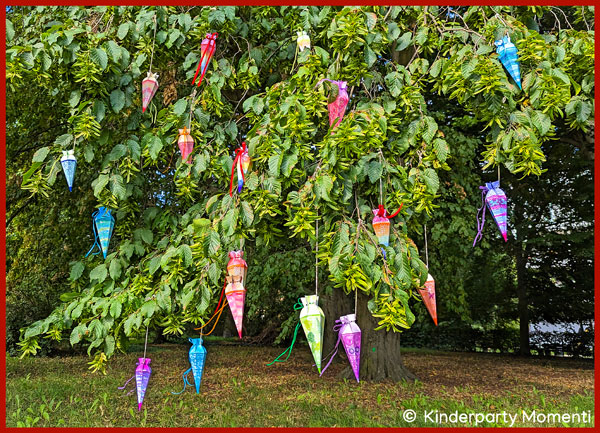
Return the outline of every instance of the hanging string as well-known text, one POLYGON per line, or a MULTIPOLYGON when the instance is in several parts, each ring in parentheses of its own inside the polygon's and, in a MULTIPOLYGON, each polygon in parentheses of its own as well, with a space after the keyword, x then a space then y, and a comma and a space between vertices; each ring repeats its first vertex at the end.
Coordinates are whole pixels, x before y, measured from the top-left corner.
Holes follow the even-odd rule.
POLYGON ((424 227, 425 243, 425 248, 426 264, 427 269, 428 267, 428 254, 427 237, 427 228, 425 223, 424 227))
POLYGON ((318 227, 319 229, 318 220, 318 210, 317 210, 316 231, 316 244, 315 265, 315 294, 318 295, 318 243, 318 227))
POLYGON ((498 163, 498 183, 500 183, 500 166, 498 163))
POLYGON ((143 358, 146 358, 146 353, 148 337, 148 326, 147 326, 145 339, 144 352, 143 358))
POLYGON ((76 145, 77 137, 75 134, 74 138, 73 151, 75 151, 76 145))
MULTIPOLYGON (((382 181, 382 177, 381 175, 379 180, 380 182, 380 204, 384 204, 383 199, 383 188, 382 181)), ((382 155, 380 150, 380 153, 379 158, 380 164, 382 164, 382 155)))
POLYGON ((154 24, 154 32, 152 50, 151 55, 151 59, 150 63, 149 72, 152 72, 152 67, 154 50, 156 37, 157 23, 156 13, 153 18, 154 24))
POLYGON ((195 101, 196 89, 195 87, 191 95, 191 102, 187 129, 190 131, 191 131, 191 124, 193 108, 195 104, 195 101))

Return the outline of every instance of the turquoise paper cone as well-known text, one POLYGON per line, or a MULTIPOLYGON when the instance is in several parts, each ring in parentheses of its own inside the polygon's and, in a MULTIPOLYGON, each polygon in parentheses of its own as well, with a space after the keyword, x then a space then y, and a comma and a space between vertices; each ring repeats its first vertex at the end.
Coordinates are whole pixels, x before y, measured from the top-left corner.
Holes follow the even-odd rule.
POLYGON ((85 256, 87 257, 90 253, 94 254, 98 254, 99 252, 92 253, 97 244, 105 259, 107 255, 110 239, 114 230, 115 220, 111 213, 110 209, 101 206, 97 211, 93 213, 93 223, 95 234, 95 243, 85 256))
POLYGON ((507 35, 499 40, 495 40, 496 49, 501 62, 520 89, 522 88, 521 85, 520 64, 518 58, 517 49, 515 45, 511 42, 510 37, 507 35))

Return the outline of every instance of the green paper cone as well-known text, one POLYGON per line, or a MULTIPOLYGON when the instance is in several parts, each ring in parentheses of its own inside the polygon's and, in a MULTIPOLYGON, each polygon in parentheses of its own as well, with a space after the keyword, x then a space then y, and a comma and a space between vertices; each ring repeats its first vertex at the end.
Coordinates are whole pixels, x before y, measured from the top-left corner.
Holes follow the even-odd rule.
POLYGON ((302 301, 303 307, 300 313, 300 320, 305 333, 317 367, 319 372, 321 372, 322 346, 325 320, 323 311, 318 305, 318 295, 310 295, 300 299, 302 301))

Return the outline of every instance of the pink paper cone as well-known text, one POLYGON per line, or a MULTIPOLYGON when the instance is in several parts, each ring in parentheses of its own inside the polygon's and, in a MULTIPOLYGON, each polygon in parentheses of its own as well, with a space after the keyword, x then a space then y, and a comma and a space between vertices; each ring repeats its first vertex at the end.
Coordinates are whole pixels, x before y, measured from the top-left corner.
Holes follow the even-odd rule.
POLYGON ((181 152, 182 157, 182 161, 186 163, 191 164, 191 160, 188 156, 192 153, 194 146, 194 141, 191 135, 189 130, 185 127, 183 129, 179 129, 178 145, 181 152))
POLYGON ((151 100, 155 94, 159 86, 157 79, 159 75, 151 72, 148 72, 147 76, 142 82, 142 106, 144 113, 151 100))
POLYGON ((226 297, 229 304, 239 337, 242 338, 242 326, 246 291, 242 284, 238 281, 236 282, 232 282, 233 278, 229 276, 227 278, 228 283, 225 290, 226 297))
POLYGON ((438 322, 437 317, 436 296, 435 291, 435 281, 432 276, 428 273, 428 277, 423 288, 418 289, 421 296, 426 307, 436 326, 437 326, 438 322))

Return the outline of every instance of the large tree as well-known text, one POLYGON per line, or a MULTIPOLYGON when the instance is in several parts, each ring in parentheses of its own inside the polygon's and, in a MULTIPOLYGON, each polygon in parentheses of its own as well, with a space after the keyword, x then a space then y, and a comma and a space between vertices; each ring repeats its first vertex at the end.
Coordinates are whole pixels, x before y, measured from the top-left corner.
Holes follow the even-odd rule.
MULTIPOLYGON (((103 368, 107 358, 149 327, 178 335, 207 320, 218 299, 229 249, 284 251, 290 235, 300 248, 309 242, 335 291, 358 298, 358 322, 363 331, 362 378, 369 379, 410 377, 399 357, 400 331, 413 325, 417 290, 428 276, 423 256, 412 239, 434 213, 440 190, 438 170, 450 170, 449 157, 474 144, 461 132, 466 123, 479 131, 476 143, 484 142, 484 168, 500 166, 521 176, 542 174, 543 144, 552 137, 558 121, 566 130, 586 128, 593 115, 593 33, 560 27, 539 33, 539 19, 564 12, 555 8, 479 7, 452 9, 445 7, 201 7, 182 8, 170 7, 12 8, 7 21, 7 116, 8 220, 19 224, 16 237, 29 236, 27 215, 55 214, 53 245, 71 253, 69 287, 61 297, 62 302, 50 315, 23 330, 20 346, 24 354, 35 354, 42 336, 59 339, 68 334, 71 344, 85 343, 96 354, 90 368, 103 368), (94 204, 115 209, 117 221, 108 257, 83 257, 82 243, 92 243, 90 217, 94 204), (508 32, 519 50, 524 90, 517 87, 498 60, 492 42, 508 32), (348 81, 350 102, 339 128, 328 128, 327 98, 335 97, 334 86, 314 87, 320 78, 348 81), (389 211, 403 205, 384 255, 370 226, 371 210, 381 202, 389 211), (245 139, 253 162, 241 194, 228 195, 233 150, 245 139), (205 33, 218 31, 216 54, 196 95, 190 86, 205 33), (76 188, 70 197, 60 177, 60 153, 76 142, 78 161, 76 188), (151 60, 161 86, 148 111, 142 115, 140 83, 151 60), (177 131, 189 121, 196 144, 191 166, 182 162, 176 147, 177 131), (294 35, 304 29, 311 35, 312 48, 298 53, 294 35), (452 105, 453 116, 448 116, 447 104, 432 103, 440 98, 452 105)), ((592 20, 592 10, 575 8, 567 13, 586 23, 592 20)), ((469 244, 475 232, 463 230, 462 241, 469 244)))

